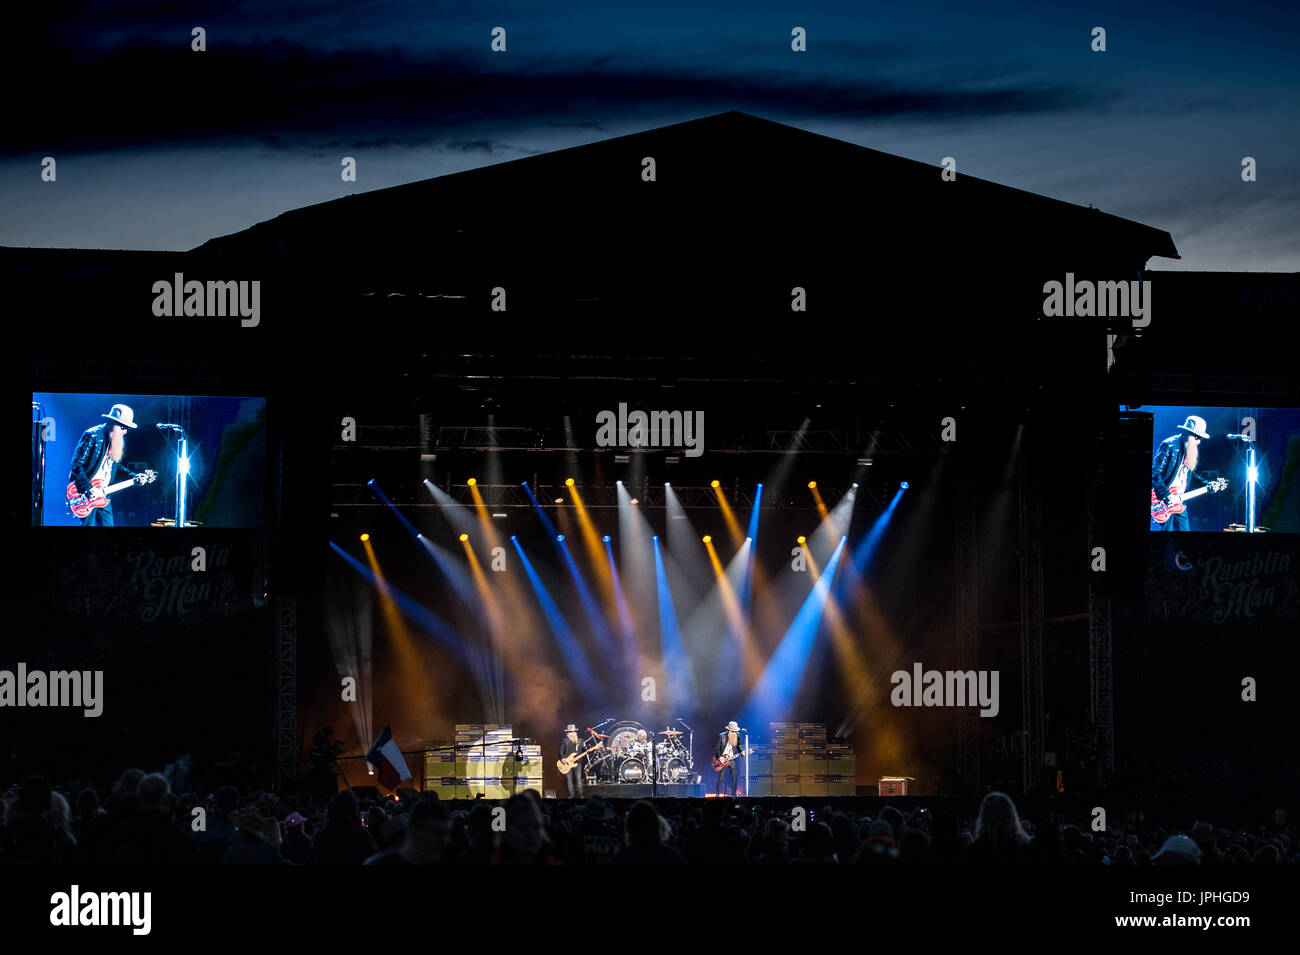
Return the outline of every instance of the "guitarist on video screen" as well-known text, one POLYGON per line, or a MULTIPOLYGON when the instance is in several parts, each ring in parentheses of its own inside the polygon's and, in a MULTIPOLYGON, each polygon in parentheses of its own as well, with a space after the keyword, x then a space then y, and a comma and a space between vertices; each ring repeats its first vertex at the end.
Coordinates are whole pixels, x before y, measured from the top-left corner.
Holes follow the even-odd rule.
MULTIPOLYGON (((1193 415, 1178 427, 1178 432, 1161 442, 1155 453, 1152 466, 1152 478, 1153 506, 1159 503, 1177 505, 1188 492, 1188 482, 1193 477, 1208 484, 1197 472, 1199 461, 1198 447, 1201 442, 1210 438, 1203 418, 1193 415)), ((1189 521, 1184 509, 1180 509, 1175 513, 1171 513, 1163 529, 1169 531, 1190 531, 1189 521)))
POLYGON ((69 476, 68 496, 70 503, 75 498, 91 508, 81 519, 83 526, 114 526, 112 503, 105 491, 120 471, 139 484, 148 483, 152 472, 135 473, 122 464, 126 432, 137 428, 132 408, 123 404, 114 404, 108 414, 101 415, 105 422, 91 427, 83 433, 73 454, 69 476))

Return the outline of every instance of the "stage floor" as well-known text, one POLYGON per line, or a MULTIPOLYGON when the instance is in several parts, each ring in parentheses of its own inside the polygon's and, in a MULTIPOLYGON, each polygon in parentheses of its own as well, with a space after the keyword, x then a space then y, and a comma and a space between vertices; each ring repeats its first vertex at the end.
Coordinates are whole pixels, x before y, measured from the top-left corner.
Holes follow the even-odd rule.
POLYGON ((583 791, 586 796, 599 796, 603 798, 635 799, 648 798, 696 798, 703 797, 708 793, 705 783, 691 784, 659 784, 655 786, 649 783, 617 783, 611 784, 586 784, 583 791))

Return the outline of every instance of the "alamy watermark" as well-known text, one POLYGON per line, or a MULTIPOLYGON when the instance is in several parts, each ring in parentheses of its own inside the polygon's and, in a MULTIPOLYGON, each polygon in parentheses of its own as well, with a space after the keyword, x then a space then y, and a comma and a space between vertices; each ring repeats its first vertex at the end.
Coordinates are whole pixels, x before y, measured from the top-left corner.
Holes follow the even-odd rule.
POLYGON ((28 670, 25 663, 19 661, 16 671, 0 670, 0 707, 83 707, 85 717, 93 718, 101 716, 103 709, 103 671, 54 671, 28 670))
POLYGON ((1076 280, 1073 272, 1067 272, 1064 283, 1053 280, 1045 283, 1042 290, 1045 295, 1042 310, 1043 317, 1130 317, 1134 328, 1145 328, 1151 321, 1151 281, 1104 281, 1076 280))
POLYGON ((175 273, 173 280, 160 280, 153 283, 152 290, 155 295, 152 308, 155 317, 213 317, 240 316, 242 327, 256 327, 260 322, 260 280, 201 281, 184 279, 183 273, 175 273))
POLYGON ((596 443, 597 447, 634 449, 641 448, 681 448, 687 457, 699 457, 704 451, 704 411, 629 411, 626 403, 620 403, 617 411, 603 410, 596 415, 597 432, 596 443))
POLYGON ((130 926, 134 935, 149 935, 151 930, 152 893, 148 891, 97 892, 81 890, 78 884, 72 884, 68 892, 56 892, 51 895, 50 925, 58 927, 93 926, 130 926))
POLYGON ((894 686, 890 698, 894 707, 925 706, 979 706, 981 717, 995 717, 999 711, 999 671, 980 670, 952 671, 923 670, 922 663, 915 662, 911 673, 905 670, 894 671, 890 679, 894 686))

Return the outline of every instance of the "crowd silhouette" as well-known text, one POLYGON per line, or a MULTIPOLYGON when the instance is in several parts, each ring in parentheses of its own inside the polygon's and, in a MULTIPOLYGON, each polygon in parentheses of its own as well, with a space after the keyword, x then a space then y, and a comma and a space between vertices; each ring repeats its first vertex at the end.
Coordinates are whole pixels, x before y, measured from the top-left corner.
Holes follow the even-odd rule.
POLYGON ((1054 817, 1037 824, 1021 817, 1012 798, 997 792, 986 794, 973 820, 914 804, 905 808, 869 800, 838 800, 835 806, 792 806, 767 800, 542 800, 531 790, 505 800, 445 801, 410 791, 383 797, 344 788, 322 803, 306 793, 287 796, 226 786, 206 795, 173 792, 167 776, 130 769, 105 791, 87 785, 56 788, 43 776, 31 775, 9 788, 0 802, 0 865, 190 866, 195 865, 795 865, 1020 866, 1241 865, 1300 864, 1300 850, 1293 825, 1231 830, 1198 820, 1184 830, 1127 823, 1095 833, 1085 821, 1054 817))

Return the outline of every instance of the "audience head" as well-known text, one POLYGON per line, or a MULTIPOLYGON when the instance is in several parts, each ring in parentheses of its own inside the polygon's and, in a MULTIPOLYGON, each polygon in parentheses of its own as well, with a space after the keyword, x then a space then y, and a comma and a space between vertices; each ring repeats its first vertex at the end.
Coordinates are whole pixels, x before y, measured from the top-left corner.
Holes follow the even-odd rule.
POLYGON ((139 806, 142 811, 153 811, 164 812, 169 809, 170 786, 166 778, 160 774, 153 773, 142 777, 138 784, 136 794, 139 806))
POLYGON ((1029 839, 1021 826, 1018 813, 1013 802, 1006 794, 999 792, 990 792, 983 799, 976 824, 975 833, 975 840, 984 840, 996 846, 1028 843, 1029 839))
POLYGON ((506 827, 503 837, 503 846, 515 857, 531 858, 539 854, 545 845, 546 841, 542 812, 536 802, 525 793, 513 796, 506 802, 506 827))
POLYGON ((452 829, 451 812, 438 800, 421 798, 409 813, 404 852, 413 862, 432 863, 441 861, 451 841, 452 829))
POLYGON ((647 801, 641 799, 631 807, 625 821, 626 841, 629 846, 636 848, 652 848, 661 844, 662 838, 661 820, 653 805, 647 801))
POLYGON ((1199 864, 1201 859, 1201 850, 1192 839, 1184 835, 1174 835, 1167 838, 1158 852, 1151 857, 1151 863, 1155 865, 1199 864))

